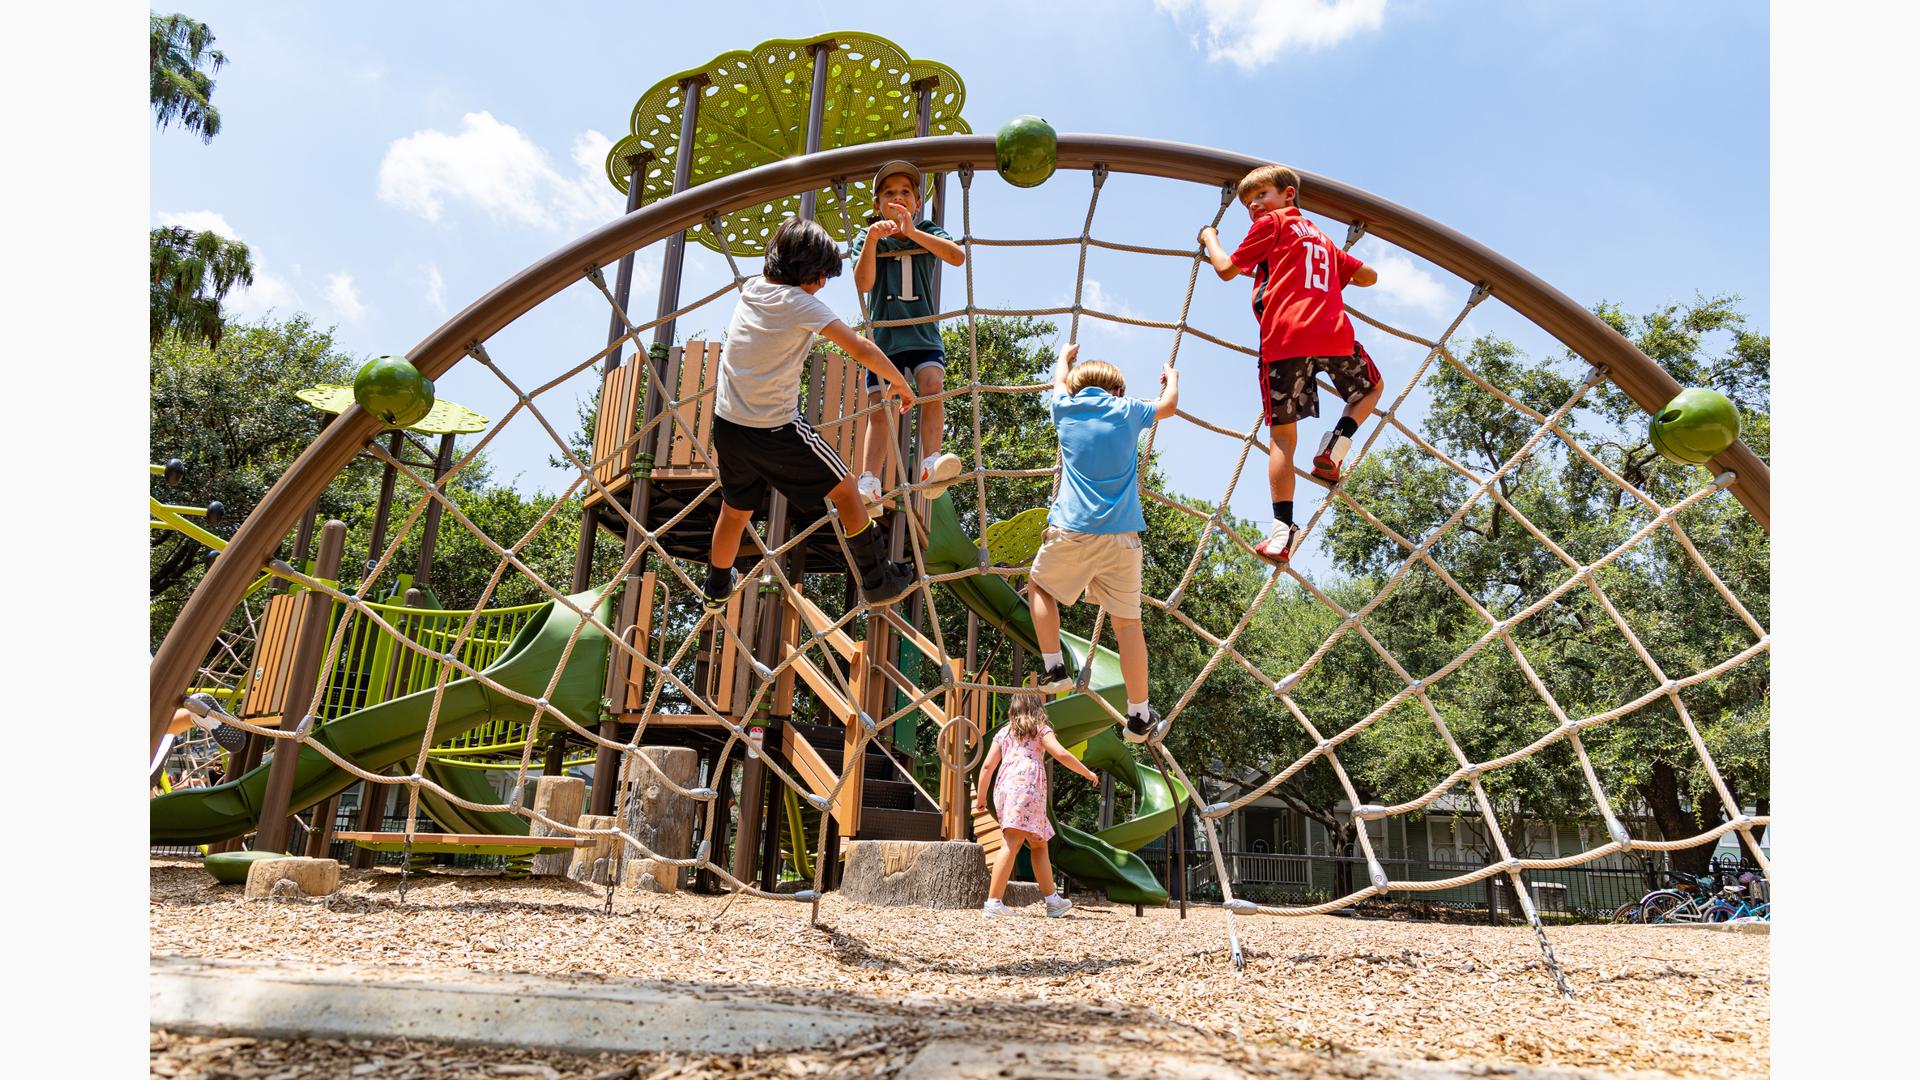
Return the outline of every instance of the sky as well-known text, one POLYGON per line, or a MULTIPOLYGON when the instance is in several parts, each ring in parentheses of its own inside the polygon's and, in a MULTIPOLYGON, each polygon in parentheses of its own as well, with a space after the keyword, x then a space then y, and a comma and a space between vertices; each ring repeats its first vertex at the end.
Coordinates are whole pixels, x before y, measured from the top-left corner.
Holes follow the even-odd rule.
MULTIPOLYGON (((214 92, 225 126, 209 146, 177 130, 151 133, 151 223, 214 228, 251 246, 258 277, 229 307, 243 317, 309 311, 354 356, 406 351, 457 310, 531 262, 623 211, 603 164, 640 94, 663 77, 763 40, 859 28, 956 69, 966 84, 965 118, 982 133, 1023 112, 1041 115, 1062 132, 1129 133, 1268 157, 1363 188, 1448 225, 1514 260, 1584 305, 1611 299, 1637 312, 1704 293, 1740 295, 1758 330, 1768 328, 1768 31, 1763 7, 1743 5, 1145 0, 1113 4, 971 4, 964 19, 800 3, 706 6, 564 5, 511 25, 468 5, 425 3, 355 9, 207 2, 193 7, 229 58, 214 92)), ((605 302, 583 284, 553 299, 490 342, 490 353, 522 384, 539 384, 604 345, 605 302)), ((1179 248, 1214 214, 1217 195, 1194 185, 1120 175, 1103 189, 1095 236, 1179 248)), ((1424 337, 1438 334, 1466 300, 1468 283, 1368 238, 1355 250, 1383 273, 1379 287, 1349 293, 1352 305, 1424 337)), ((1063 171, 1037 189, 1018 190, 988 174, 975 180, 975 231, 990 238, 1077 233, 1091 188, 1087 172, 1063 171)), ((1175 319, 1187 272, 1180 261, 1094 252, 1084 302, 1124 315, 1175 319)), ((1076 251, 976 251, 976 290, 984 305, 1030 307, 1070 303, 1076 251)), ((1256 377, 1248 359, 1188 338, 1181 351, 1185 408, 1242 430, 1256 377)), ((1237 446, 1184 425, 1157 440, 1173 489, 1218 499, 1237 446)), ((1137 393, 1149 394, 1173 335, 1087 320, 1082 354, 1119 363, 1137 393)), ((568 477, 547 467, 553 442, 536 424, 515 423, 492 445, 497 477, 556 491, 568 477)), ((1247 285, 1205 276, 1193 301, 1192 324, 1236 341, 1254 340, 1247 285)), ((439 393, 497 418, 512 401, 497 379, 464 363, 440 380, 439 393)), ((1494 302, 1475 309, 1462 334, 1498 333, 1543 350, 1547 339, 1494 302)), ((1363 330, 1394 394, 1425 351, 1363 330)), ((1256 456, 1231 500, 1235 512, 1263 521, 1271 516, 1256 456)), ((693 247, 682 301, 727 280, 723 261, 693 247)), ((639 255, 633 313, 650 315, 657 295, 658 246, 639 255)), ((594 380, 582 376, 556 391, 548 416, 566 422, 594 380)), ((682 336, 725 328, 729 300, 682 319, 682 336)), ((859 312, 848 274, 821 294, 851 321, 859 312)), ((1237 206, 1222 225, 1229 244, 1246 229, 1237 206)), ((1320 429, 1308 421, 1301 440, 1310 450, 1320 429)), ((1302 484, 1302 513, 1318 494, 1302 484)))

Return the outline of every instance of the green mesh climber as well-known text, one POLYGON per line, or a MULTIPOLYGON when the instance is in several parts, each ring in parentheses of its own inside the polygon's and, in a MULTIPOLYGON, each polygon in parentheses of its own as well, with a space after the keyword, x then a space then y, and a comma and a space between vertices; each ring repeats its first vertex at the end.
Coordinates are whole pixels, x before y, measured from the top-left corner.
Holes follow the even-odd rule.
MULTIPOLYGON (((843 32, 802 40, 774 40, 746 50, 725 53, 698 67, 667 77, 643 94, 632 112, 631 133, 617 141, 607 157, 607 176, 621 193, 628 192, 633 159, 650 154, 642 174, 644 205, 670 195, 684 105, 682 85, 690 77, 703 76, 688 187, 804 153, 811 98, 813 48, 830 41, 821 150, 916 136, 917 130, 917 82, 933 78, 929 135, 968 134, 972 129, 960 115, 966 92, 959 76, 944 64, 911 58, 894 42, 872 34, 843 32)), ((727 250, 737 256, 760 256, 773 227, 799 208, 799 194, 723 216, 720 221, 724 242, 704 227, 689 229, 688 237, 716 251, 727 250)), ((848 239, 834 191, 819 191, 816 218, 840 241, 848 239)), ((847 221, 864 221, 871 205, 867 179, 849 178, 847 221)))

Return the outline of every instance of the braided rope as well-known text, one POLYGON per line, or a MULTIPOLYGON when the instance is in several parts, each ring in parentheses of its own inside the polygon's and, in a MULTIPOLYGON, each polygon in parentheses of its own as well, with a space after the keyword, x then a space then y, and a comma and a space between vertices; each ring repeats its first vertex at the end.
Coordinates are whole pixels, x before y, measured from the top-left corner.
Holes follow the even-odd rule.
MULTIPOLYGON (((1356 320, 1427 351, 1391 403, 1380 410, 1352 456, 1356 468, 1390 428, 1471 488, 1454 512, 1419 538, 1402 536, 1337 484, 1303 527, 1303 542, 1336 503, 1392 541, 1404 555, 1373 596, 1350 612, 1291 566, 1275 567, 1224 635, 1181 610, 1184 595, 1218 539, 1250 554, 1251 544, 1228 525, 1228 507, 1254 449, 1267 454, 1258 422, 1244 432, 1177 410, 1192 427, 1240 443, 1220 499, 1195 507, 1145 484, 1160 424, 1151 427, 1141 465, 1144 495, 1201 522, 1196 547, 1169 595, 1143 598, 1207 645, 1211 653, 1151 738, 1149 754, 1192 795, 1200 791, 1161 740, 1226 660, 1274 694, 1313 747, 1232 798, 1197 810, 1223 893, 1231 951, 1240 960, 1234 913, 1296 915, 1333 911, 1391 891, 1432 892, 1507 875, 1561 993, 1572 995, 1523 881, 1524 872, 1576 866, 1623 851, 1683 851, 1736 833, 1763 869, 1768 863, 1753 833, 1771 820, 1742 812, 1688 708, 1684 692, 1770 654, 1770 635, 1688 537, 1679 516, 1732 484, 1726 473, 1666 506, 1612 469, 1569 430, 1567 418, 1604 375, 1595 369, 1549 414, 1496 387, 1457 357, 1448 343, 1489 290, 1477 286, 1440 334, 1426 339, 1350 306, 1356 320), (1235 898, 1213 822, 1257 801, 1323 758, 1346 796, 1370 884, 1345 896, 1311 906, 1262 905, 1235 898), (1657 841, 1632 838, 1621 823, 1580 734, 1660 702, 1670 705, 1705 771, 1726 821, 1695 836, 1657 841), (1673 678, 1659 663, 1596 576, 1657 533, 1669 534, 1756 639, 1707 667, 1673 678), (1513 630, 1579 589, 1593 598, 1654 681, 1654 688, 1612 708, 1576 717, 1550 691, 1513 630), (1547 859, 1518 857, 1504 834, 1482 778, 1563 740, 1573 752, 1610 842, 1569 856, 1547 859), (1551 440, 1647 512, 1648 520, 1594 562, 1581 563, 1512 504, 1499 485, 1551 440), (1550 590, 1503 619, 1462 586, 1432 553, 1483 498, 1543 546, 1566 570, 1550 590), (1555 722, 1525 746, 1476 762, 1464 750, 1428 691, 1497 643, 1555 722), (1436 362, 1445 365, 1535 425, 1527 440, 1489 475, 1452 458, 1407 424, 1399 412, 1436 362), (1487 865, 1450 878, 1390 880, 1362 823, 1425 811, 1463 785, 1496 854, 1487 865), (1340 758, 1338 748, 1408 702, 1421 710, 1454 761, 1453 770, 1422 793, 1392 805, 1366 805, 1340 758), (1378 639, 1368 621, 1420 567, 1430 572, 1487 626, 1458 656, 1418 678, 1378 639), (1291 692, 1351 633, 1403 684, 1362 717, 1324 735, 1291 692), (1339 622, 1304 661, 1276 678, 1237 646, 1283 578, 1330 612, 1339 622)), ((664 865, 712 871, 733 893, 812 902, 816 922, 825 869, 824 828, 813 890, 777 895, 735 878, 706 840, 691 857, 667 858, 627 831, 624 813, 611 826, 586 828, 553 820, 529 806, 525 790, 542 724, 557 724, 576 740, 618 752, 621 791, 645 768, 664 786, 701 804, 706 838, 714 834, 719 792, 675 783, 640 748, 661 694, 669 687, 726 732, 722 761, 740 744, 756 752, 744 720, 768 704, 778 680, 808 658, 852 704, 853 755, 875 744, 918 789, 918 781, 878 735, 950 691, 1013 693, 979 671, 953 676, 931 585, 978 575, 1022 576, 1025 568, 992 567, 978 545, 976 565, 932 576, 925 572, 926 525, 915 512, 904 515, 940 680, 923 691, 885 657, 868 657, 869 672, 906 701, 879 718, 867 714, 835 658, 833 641, 864 615, 916 642, 918 633, 897 613, 861 604, 788 644, 770 666, 724 618, 704 619, 661 658, 561 593, 526 564, 522 551, 579 492, 594 491, 637 541, 610 580, 625 581, 651 558, 691 595, 700 590, 660 541, 718 490, 714 484, 651 530, 594 475, 667 431, 687 440, 704 466, 715 465, 683 411, 715 388, 675 398, 651 362, 642 365, 661 410, 596 460, 584 461, 540 408, 540 399, 646 331, 702 308, 746 280, 729 252, 730 282, 672 313, 638 325, 626 317, 596 266, 582 272, 619 316, 624 332, 584 360, 526 391, 475 341, 468 351, 515 399, 504 417, 440 475, 425 477, 374 442, 367 452, 421 492, 357 585, 318 580, 276 560, 268 570, 344 608, 328 641, 323 671, 336 671, 354 618, 434 666, 431 701, 412 772, 394 777, 365 770, 313 737, 328 687, 318 686, 300 723, 283 730, 233 720, 240 730, 314 750, 337 767, 370 784, 405 784, 408 857, 424 792, 471 811, 513 813, 560 835, 618 838, 615 858, 646 857, 664 865), (437 507, 496 557, 478 600, 441 648, 430 647, 394 625, 366 597, 430 507, 437 507), (478 527, 449 494, 450 482, 522 413, 540 426, 576 474, 519 539, 502 545, 478 527), (505 802, 465 800, 421 773, 455 678, 471 679, 531 714, 505 802), (462 658, 490 601, 511 570, 576 619, 543 692, 512 690, 462 658), (647 675, 653 686, 630 738, 609 738, 549 700, 589 626, 647 675), (702 628, 710 624, 715 647, 733 650, 755 675, 755 689, 735 715, 723 714, 679 675, 702 628)), ((1027 241, 975 236, 971 210, 973 168, 962 165, 960 176, 965 307, 912 319, 871 321, 863 295, 858 330, 966 318, 969 384, 928 398, 968 397, 975 466, 955 481, 971 486, 979 526, 988 522, 987 481, 1050 477, 1058 494, 1058 456, 1052 469, 996 469, 984 462, 983 395, 1043 393, 1049 384, 982 384, 977 318, 1069 315, 1068 341, 1077 341, 1081 316, 1174 333, 1166 364, 1174 367, 1187 334, 1253 357, 1258 350, 1191 326, 1190 313, 1205 248, 1164 248, 1102 240, 1091 231, 1107 169, 1096 167, 1080 235, 1027 241), (1190 260, 1187 284, 1176 319, 1162 322, 1085 307, 1087 254, 1092 248, 1190 260), (973 255, 976 247, 1079 247, 1071 306, 993 309, 978 304, 973 255)), ((748 528, 756 559, 746 581, 762 577, 792 602, 802 593, 782 568, 783 557, 827 527, 852 566, 837 512, 827 512, 773 549, 748 528)), ((822 794, 763 752, 767 774, 825 813, 842 797, 851 769, 822 794)), ((823 429, 861 421, 885 399, 822 423, 823 429)), ((942 739, 967 717, 926 713, 942 739)), ((1097 644, 1107 621, 1098 609, 1089 641, 1097 644)), ((897 440, 889 440, 889 454, 908 478, 897 440)), ((1231 188, 1222 191, 1213 226, 1231 203, 1231 188)), ((1110 702, 1093 696, 1111 720, 1125 722, 1110 702)), ((907 499, 920 486, 904 481, 891 494, 907 499)), ((1357 221, 1346 236, 1350 249, 1366 231, 1357 221)), ((1081 690, 1093 666, 1082 664, 1081 690)))

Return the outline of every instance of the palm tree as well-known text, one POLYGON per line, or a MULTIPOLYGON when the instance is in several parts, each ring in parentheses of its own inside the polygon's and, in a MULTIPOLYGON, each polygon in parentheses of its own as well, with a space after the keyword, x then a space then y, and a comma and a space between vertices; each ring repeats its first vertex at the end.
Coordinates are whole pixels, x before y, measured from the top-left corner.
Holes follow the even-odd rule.
POLYGON ((158 128, 163 130, 176 121, 207 143, 220 131, 220 113, 209 101, 215 83, 211 77, 227 60, 222 52, 209 48, 215 39, 206 25, 176 13, 166 16, 150 13, 150 101, 158 128))
POLYGON ((217 348, 223 329, 220 302, 235 284, 250 285, 254 277, 249 252, 244 242, 226 239, 210 231, 201 232, 174 225, 150 231, 150 335, 155 344, 171 329, 188 340, 199 340, 217 348))

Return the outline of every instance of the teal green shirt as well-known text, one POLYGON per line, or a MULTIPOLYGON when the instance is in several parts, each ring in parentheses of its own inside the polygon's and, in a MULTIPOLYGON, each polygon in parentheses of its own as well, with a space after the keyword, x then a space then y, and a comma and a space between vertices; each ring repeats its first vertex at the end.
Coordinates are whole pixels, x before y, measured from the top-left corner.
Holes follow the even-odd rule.
MULTIPOLYGON (((867 295, 868 318, 877 321, 923 317, 934 314, 932 292, 938 259, 918 244, 902 237, 883 237, 875 254, 875 286, 867 295)), ((942 350, 938 322, 929 322, 905 326, 873 328, 873 340, 889 357, 915 350, 942 350)), ((950 234, 929 219, 916 221, 916 228, 929 235, 951 240, 950 234)), ((865 243, 866 230, 858 229, 853 240, 850 253, 857 262, 865 243)))

